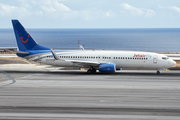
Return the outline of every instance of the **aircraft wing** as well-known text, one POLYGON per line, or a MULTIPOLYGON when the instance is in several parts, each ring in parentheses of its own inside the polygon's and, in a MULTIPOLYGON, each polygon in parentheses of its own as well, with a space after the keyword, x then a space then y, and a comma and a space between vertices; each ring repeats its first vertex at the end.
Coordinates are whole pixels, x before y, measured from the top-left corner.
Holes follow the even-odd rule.
POLYGON ((74 60, 64 60, 59 58, 57 54, 56 56, 56 54, 51 48, 51 51, 55 60, 68 61, 75 64, 83 66, 99 66, 100 63, 98 62, 88 61, 74 60))
POLYGON ((99 62, 87 61, 73 60, 64 60, 66 61, 73 62, 71 63, 77 64, 83 66, 99 66, 100 63, 99 62))

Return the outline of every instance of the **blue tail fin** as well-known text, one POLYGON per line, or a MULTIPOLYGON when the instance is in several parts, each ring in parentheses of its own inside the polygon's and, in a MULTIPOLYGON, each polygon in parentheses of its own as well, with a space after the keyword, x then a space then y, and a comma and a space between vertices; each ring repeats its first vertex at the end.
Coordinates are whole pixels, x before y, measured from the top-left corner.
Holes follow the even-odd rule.
POLYGON ((19 50, 19 51, 34 50, 50 50, 49 48, 45 47, 42 46, 36 43, 35 41, 25 29, 18 20, 12 20, 12 22, 13 26, 16 39, 19 50))

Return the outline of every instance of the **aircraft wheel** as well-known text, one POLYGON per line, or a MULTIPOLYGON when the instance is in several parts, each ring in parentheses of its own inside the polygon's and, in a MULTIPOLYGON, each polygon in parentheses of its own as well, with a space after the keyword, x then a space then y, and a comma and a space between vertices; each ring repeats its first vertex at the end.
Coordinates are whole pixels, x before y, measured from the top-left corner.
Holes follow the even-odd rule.
POLYGON ((155 72, 158 74, 156 75, 160 75, 160 71, 155 72))
POLYGON ((96 73, 96 69, 94 68, 92 68, 92 73, 96 73))
POLYGON ((90 70, 89 68, 87 71, 88 74, 91 74, 92 72, 91 68, 90 70))
POLYGON ((89 74, 92 74, 96 73, 96 69, 95 68, 91 68, 87 70, 88 75, 89 74))

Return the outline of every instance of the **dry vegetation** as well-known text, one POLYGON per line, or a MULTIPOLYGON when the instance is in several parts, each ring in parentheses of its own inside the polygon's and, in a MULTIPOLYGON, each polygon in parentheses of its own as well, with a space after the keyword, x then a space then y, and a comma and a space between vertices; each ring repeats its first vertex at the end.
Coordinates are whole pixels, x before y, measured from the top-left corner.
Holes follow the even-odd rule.
POLYGON ((5 59, 18 60, 26 60, 24 58, 18 57, 0 57, 0 59, 5 59))
POLYGON ((0 54, 17 54, 15 52, 11 51, 5 51, 7 52, 1 51, 0 54))

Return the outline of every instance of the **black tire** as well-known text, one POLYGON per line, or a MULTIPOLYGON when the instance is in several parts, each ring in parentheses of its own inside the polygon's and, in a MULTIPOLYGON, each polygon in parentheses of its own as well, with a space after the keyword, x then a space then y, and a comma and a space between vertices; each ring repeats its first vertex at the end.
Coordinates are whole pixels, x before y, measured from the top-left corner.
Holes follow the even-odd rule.
POLYGON ((157 75, 160 75, 160 71, 157 71, 157 75))
POLYGON ((96 69, 94 68, 92 68, 92 73, 96 73, 96 69))
POLYGON ((87 71, 88 74, 91 74, 92 72, 91 68, 90 70, 89 68, 87 71))

